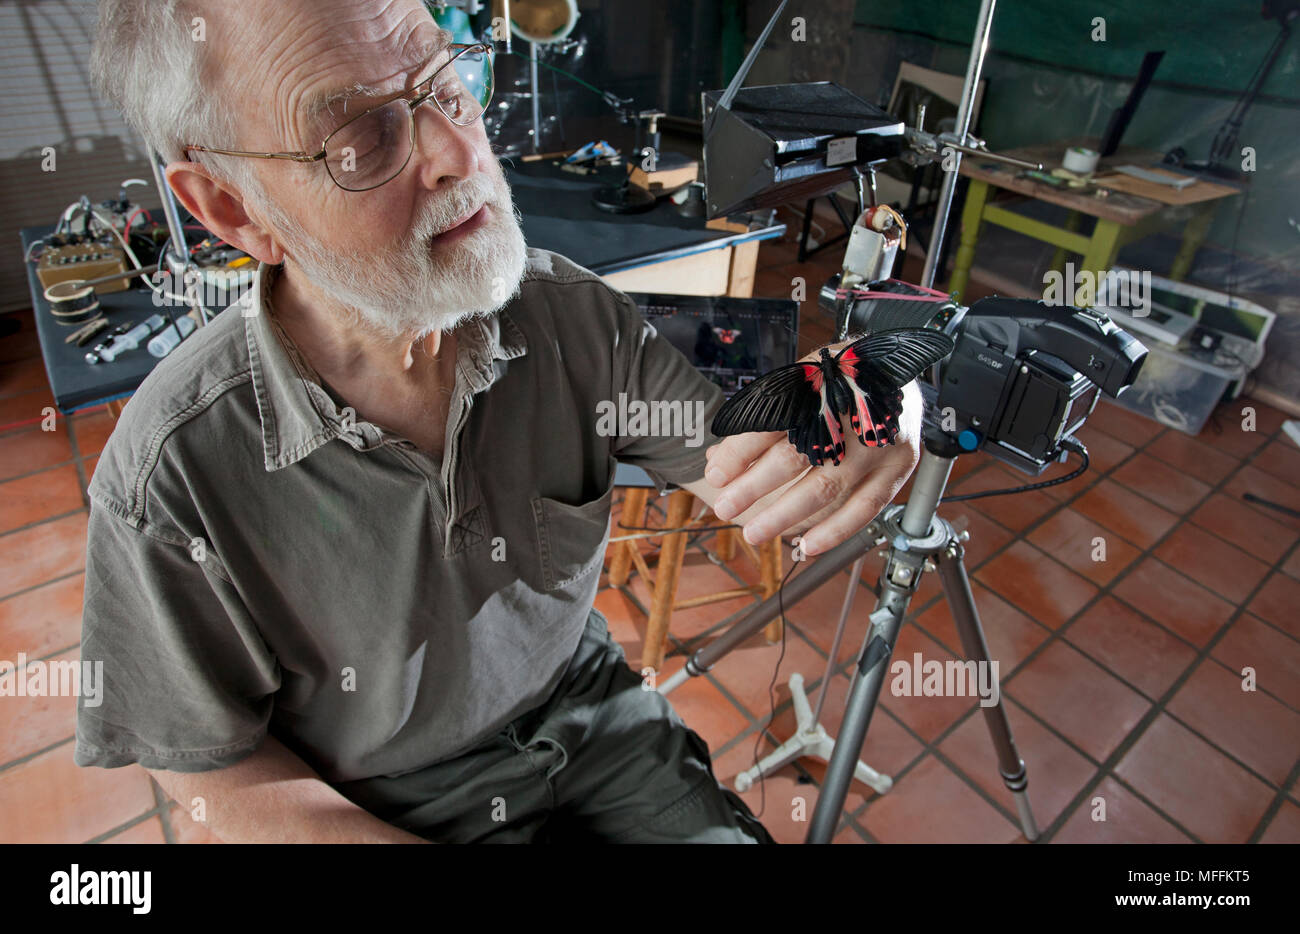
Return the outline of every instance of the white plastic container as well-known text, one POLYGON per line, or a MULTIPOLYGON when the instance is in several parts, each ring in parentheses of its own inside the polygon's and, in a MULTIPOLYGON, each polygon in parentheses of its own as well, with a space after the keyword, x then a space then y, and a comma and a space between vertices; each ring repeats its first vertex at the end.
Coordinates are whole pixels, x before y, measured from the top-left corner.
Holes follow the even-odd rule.
POLYGON ((1144 340, 1148 354, 1136 381, 1115 400, 1125 408, 1191 435, 1198 435, 1210 415, 1233 383, 1244 378, 1247 371, 1243 364, 1218 364, 1204 360, 1203 355, 1173 350, 1157 342, 1144 340))

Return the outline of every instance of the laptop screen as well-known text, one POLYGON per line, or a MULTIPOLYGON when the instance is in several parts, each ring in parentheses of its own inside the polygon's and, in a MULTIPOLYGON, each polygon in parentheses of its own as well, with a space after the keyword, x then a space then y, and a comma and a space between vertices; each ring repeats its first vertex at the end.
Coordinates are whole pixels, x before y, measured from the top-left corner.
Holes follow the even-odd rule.
POLYGON ((687 296, 659 294, 629 293, 648 321, 702 373, 721 388, 728 398, 753 379, 777 367, 794 363, 797 358, 797 332, 799 304, 793 300, 687 296))

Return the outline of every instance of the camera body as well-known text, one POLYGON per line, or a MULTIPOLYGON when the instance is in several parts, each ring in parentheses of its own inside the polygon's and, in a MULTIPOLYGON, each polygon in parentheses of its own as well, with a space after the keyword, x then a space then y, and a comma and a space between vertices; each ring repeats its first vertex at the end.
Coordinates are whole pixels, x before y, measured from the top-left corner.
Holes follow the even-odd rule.
POLYGON ((1115 398, 1135 381, 1147 349, 1097 310, 1047 304, 1041 300, 988 297, 965 307, 948 299, 918 300, 924 290, 891 280, 870 286, 871 298, 842 297, 837 275, 822 289, 822 303, 835 312, 844 331, 854 333, 903 327, 934 327, 955 337, 954 352, 937 366, 934 384, 921 387, 926 400, 925 439, 929 451, 949 458, 980 449, 1030 475, 1039 475, 1048 465, 1067 456, 1063 443, 1077 432, 1104 393, 1115 398), (898 300, 884 296, 888 291, 901 295, 898 300))

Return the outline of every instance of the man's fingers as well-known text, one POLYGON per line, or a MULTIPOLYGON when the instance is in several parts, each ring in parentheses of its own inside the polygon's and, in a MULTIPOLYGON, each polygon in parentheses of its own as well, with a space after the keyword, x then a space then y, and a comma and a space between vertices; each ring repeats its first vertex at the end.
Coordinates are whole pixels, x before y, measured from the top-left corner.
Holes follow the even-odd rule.
POLYGON ((857 489, 843 505, 801 536, 801 548, 806 555, 813 556, 826 552, 845 541, 872 521, 893 498, 901 484, 895 484, 893 474, 882 472, 873 475, 857 489))
POLYGON ((715 487, 721 488, 744 472, 754 460, 775 444, 777 440, 785 437, 786 432, 753 432, 728 437, 706 450, 707 465, 705 479, 715 487))
POLYGON ((848 458, 836 468, 818 467, 789 487, 781 496, 746 523, 745 540, 755 543, 768 540, 793 528, 808 529, 803 538, 804 552, 809 555, 818 554, 840 543, 873 519, 895 494, 905 480, 916 454, 910 446, 899 445, 869 452, 869 456, 848 458))
POLYGON ((742 514, 764 496, 797 478, 810 467, 807 458, 782 439, 774 443, 753 462, 746 471, 727 484, 713 508, 719 519, 728 520, 742 514))
POLYGON ((841 469, 843 465, 839 468, 815 467, 804 477, 792 485, 775 501, 745 524, 744 538, 754 544, 770 540, 829 506, 861 480, 860 476, 841 469))

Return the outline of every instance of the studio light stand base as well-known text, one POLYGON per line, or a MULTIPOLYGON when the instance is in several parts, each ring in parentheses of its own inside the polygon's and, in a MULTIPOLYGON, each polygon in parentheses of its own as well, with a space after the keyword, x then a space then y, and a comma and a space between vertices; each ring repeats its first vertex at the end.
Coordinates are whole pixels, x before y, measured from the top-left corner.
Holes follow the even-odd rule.
MULTIPOLYGON (((836 741, 819 722, 831 680, 834 676, 842 640, 858 588, 865 555, 860 555, 852 566, 840 617, 819 692, 815 712, 810 705, 804 690, 804 678, 799 672, 792 673, 788 681, 796 716, 796 734, 755 766, 735 777, 735 787, 740 793, 748 790, 759 776, 773 773, 795 759, 807 756, 830 763, 836 741)), ((892 778, 881 774, 859 760, 854 764, 854 776, 882 795, 892 789, 892 778)))
MULTIPOLYGON (((796 733, 776 750, 764 758, 754 767, 736 776, 734 784, 737 791, 742 793, 750 789, 759 776, 771 774, 797 758, 810 757, 829 763, 833 754, 835 741, 820 723, 816 722, 804 689, 804 678, 799 672, 791 673, 788 683, 792 696, 797 719, 796 733)), ((886 794, 892 787, 892 777, 880 774, 860 760, 855 765, 854 777, 871 787, 879 794, 886 794)))

